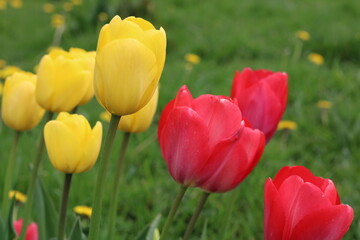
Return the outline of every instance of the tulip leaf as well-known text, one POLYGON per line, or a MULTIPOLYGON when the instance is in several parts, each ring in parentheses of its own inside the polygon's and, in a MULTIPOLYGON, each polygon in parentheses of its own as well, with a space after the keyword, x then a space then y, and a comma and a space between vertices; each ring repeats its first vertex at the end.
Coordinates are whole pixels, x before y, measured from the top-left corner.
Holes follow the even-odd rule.
POLYGON ((82 230, 80 219, 81 218, 77 218, 75 221, 70 234, 69 239, 70 240, 85 240, 87 239, 85 235, 82 230))
POLYGON ((4 221, 2 218, 2 215, 0 210, 0 236, 6 236, 6 233, 4 221))
POLYGON ((41 180, 42 179, 39 179, 37 185, 38 183, 39 190, 41 193, 43 201, 44 213, 45 226, 47 239, 48 239, 57 235, 58 214, 54 205, 54 203, 49 193, 41 180))
POLYGON ((35 220, 39 227, 38 226, 39 231, 39 235, 40 239, 47 239, 46 231, 47 227, 46 217, 45 212, 44 199, 42 191, 41 186, 40 180, 37 180, 36 184, 35 193, 35 199, 36 199, 35 203, 35 207, 36 211, 35 220))
POLYGON ((12 240, 16 238, 16 234, 14 229, 13 220, 13 213, 15 205, 16 199, 15 201, 15 196, 14 196, 11 201, 11 202, 8 214, 8 220, 7 218, 8 227, 6 231, 5 229, 5 239, 12 240))
POLYGON ((146 236, 146 240, 153 240, 155 230, 156 230, 160 220, 161 216, 162 215, 158 214, 151 223, 149 227, 149 229, 146 236))
POLYGON ((202 230, 201 239, 199 240, 206 240, 207 238, 207 230, 208 220, 206 219, 202 230))
POLYGON ((160 220, 161 216, 162 215, 158 214, 151 223, 147 224, 145 228, 141 230, 141 232, 136 236, 135 240, 153 240, 155 230, 156 230, 160 220))

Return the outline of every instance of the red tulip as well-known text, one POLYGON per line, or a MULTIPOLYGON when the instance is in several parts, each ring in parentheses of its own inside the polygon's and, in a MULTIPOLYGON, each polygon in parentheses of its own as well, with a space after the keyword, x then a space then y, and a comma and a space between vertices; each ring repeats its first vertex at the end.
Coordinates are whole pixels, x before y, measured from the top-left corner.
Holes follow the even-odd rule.
MULTIPOLYGON (((37 223, 31 223, 30 225, 29 223, 26 233, 25 240, 38 240, 38 228, 36 224, 37 223)), ((14 228, 18 236, 20 235, 23 223, 23 219, 16 220, 18 221, 13 222, 14 228)))
POLYGON ((286 73, 274 72, 267 70, 253 70, 249 68, 245 68, 241 73, 237 71, 234 78, 231 93, 231 97, 237 99, 241 111, 243 115, 243 118, 248 120, 254 129, 258 129, 264 132, 267 142, 271 139, 275 132, 278 124, 285 110, 286 106, 288 89, 287 82, 288 77, 286 73))
POLYGON ((203 95, 195 99, 193 99, 187 87, 183 86, 179 91, 175 99, 166 106, 161 115, 158 133, 159 140, 162 153, 170 173, 175 180, 181 184, 187 186, 200 187, 209 192, 223 192, 228 191, 235 187, 248 175, 259 160, 263 150, 265 141, 263 134, 259 131, 244 127, 240 110, 235 102, 229 98, 223 96, 203 95))
POLYGON ((353 219, 353 210, 349 205, 340 204, 340 199, 334 184, 331 180, 315 176, 306 168, 301 166, 296 166, 292 167, 285 167, 281 169, 273 180, 269 178, 266 182, 264 196, 264 232, 265 240, 301 240, 305 239, 328 240, 332 240, 341 239, 343 235, 347 232, 353 219))

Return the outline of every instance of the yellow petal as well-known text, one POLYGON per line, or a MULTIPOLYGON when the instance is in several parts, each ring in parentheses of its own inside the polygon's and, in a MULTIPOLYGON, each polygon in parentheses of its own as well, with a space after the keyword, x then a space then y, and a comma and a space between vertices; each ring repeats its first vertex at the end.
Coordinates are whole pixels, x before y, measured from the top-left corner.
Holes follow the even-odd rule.
POLYGON ((75 169, 79 159, 81 159, 81 153, 82 149, 78 138, 64 123, 60 121, 52 120, 45 125, 44 132, 45 142, 49 157, 50 160, 54 167, 60 171, 67 173, 73 173, 75 169))
POLYGON ((131 16, 126 18, 125 17, 124 21, 130 21, 135 23, 145 31, 146 30, 148 30, 155 29, 155 28, 150 22, 145 20, 142 18, 138 18, 131 16))
POLYGON ((154 81, 157 71, 157 64, 155 56, 152 51, 135 39, 121 39, 109 43, 97 53, 96 61, 94 87, 95 93, 97 98, 108 111, 117 115, 126 115, 131 114, 137 111, 147 103, 142 100, 145 94, 150 95, 145 97, 149 101, 157 85, 154 81))

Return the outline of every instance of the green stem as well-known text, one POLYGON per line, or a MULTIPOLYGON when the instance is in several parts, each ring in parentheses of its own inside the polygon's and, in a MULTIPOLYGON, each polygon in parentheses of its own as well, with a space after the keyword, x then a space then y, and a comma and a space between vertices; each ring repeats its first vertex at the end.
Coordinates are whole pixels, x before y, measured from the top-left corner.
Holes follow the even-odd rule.
POLYGON ((111 198, 109 216, 108 235, 108 239, 110 240, 114 239, 115 222, 117 210, 117 200, 120 181, 121 177, 122 167, 130 136, 130 133, 126 132, 124 135, 118 161, 117 166, 113 187, 111 198))
POLYGON ((163 240, 167 240, 167 235, 169 228, 172 223, 174 217, 180 204, 183 197, 188 187, 184 186, 181 186, 179 191, 174 201, 171 209, 168 215, 165 223, 161 233, 160 239, 163 240))
POLYGON ((190 221, 187 226, 186 231, 182 240, 188 240, 190 236, 198 218, 203 207, 210 194, 209 192, 203 192, 203 193, 198 204, 196 209, 190 221))
POLYGON ((101 217, 102 201, 104 187, 104 183, 108 166, 109 164, 109 159, 112 147, 116 133, 118 124, 120 120, 120 116, 115 116, 117 115, 112 114, 104 146, 103 147, 101 157, 99 160, 100 162, 95 189, 95 193, 93 203, 93 210, 90 225, 89 240, 99 240, 98 234, 99 235, 101 217))
POLYGON ((61 206, 59 222, 58 229, 58 240, 64 240, 65 235, 66 219, 66 214, 67 206, 71 184, 72 174, 70 173, 66 173, 65 176, 63 192, 61 206))
MULTIPOLYGON (((25 239, 26 231, 28 225, 30 221, 30 217, 31 213, 34 194, 36 183, 36 181, 38 177, 38 172, 39 168, 42 158, 44 150, 45 145, 43 132, 41 132, 36 157, 34 162, 33 171, 27 193, 27 201, 25 205, 23 225, 20 236, 20 240, 24 240, 25 239)), ((47 117, 45 123, 45 124, 52 119, 52 118, 54 114, 53 112, 47 112, 47 117)))
POLYGON ((14 137, 14 139, 12 147, 10 153, 7 167, 3 191, 2 210, 4 219, 6 219, 8 209, 9 199, 8 200, 9 192, 13 185, 13 179, 14 169, 16 165, 16 152, 18 144, 19 136, 20 138, 21 133, 20 131, 16 131, 14 137))

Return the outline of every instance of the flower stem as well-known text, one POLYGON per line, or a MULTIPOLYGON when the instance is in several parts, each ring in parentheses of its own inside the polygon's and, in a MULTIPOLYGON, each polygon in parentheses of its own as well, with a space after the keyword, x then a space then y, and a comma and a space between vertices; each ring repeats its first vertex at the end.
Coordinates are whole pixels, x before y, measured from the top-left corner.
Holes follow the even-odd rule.
POLYGON ((72 174, 70 173, 66 173, 65 176, 63 192, 61 206, 59 222, 58 229, 58 240, 64 240, 65 235, 66 219, 66 214, 67 206, 71 184, 72 174))
POLYGON ((176 213, 178 208, 185 193, 188 188, 189 187, 183 186, 181 186, 179 191, 174 201, 171 209, 168 215, 165 223, 161 233, 160 240, 167 240, 167 234, 170 226, 176 213))
POLYGON ((203 192, 203 193, 198 204, 196 209, 190 221, 187 226, 186 231, 182 240, 188 240, 190 236, 198 218, 203 207, 210 194, 209 192, 203 192))
POLYGON ((3 219, 7 219, 7 214, 9 201, 8 196, 9 196, 9 192, 11 189, 13 185, 13 179, 14 169, 16 165, 16 152, 18 144, 19 136, 20 138, 21 133, 20 131, 16 131, 14 137, 13 144, 10 152, 6 173, 3 191, 2 209, 3 213, 3 219))
POLYGON ((118 160, 117 166, 113 187, 111 198, 109 216, 108 235, 108 239, 110 240, 114 239, 115 222, 117 210, 117 202, 118 192, 120 181, 122 169, 123 162, 127 148, 130 136, 130 132, 129 134, 128 132, 124 134, 124 136, 118 160))
MULTIPOLYGON (((42 131, 41 133, 35 160, 34 162, 33 171, 27 193, 27 201, 25 205, 24 216, 23 225, 20 236, 20 240, 24 240, 25 239, 26 231, 27 227, 30 221, 30 217, 32 208, 33 198, 36 182, 38 176, 38 172, 39 168, 42 158, 43 155, 45 142, 44 141, 44 135, 42 131)), ((47 117, 45 123, 51 120, 53 116, 54 112, 47 112, 47 117)), ((44 227, 46 226, 41 226, 44 227)))
POLYGON ((90 225, 89 240, 99 240, 98 234, 99 236, 100 222, 101 218, 102 200, 104 187, 104 183, 108 166, 109 164, 109 159, 112 147, 116 133, 118 124, 120 120, 120 116, 115 116, 117 115, 112 114, 104 146, 103 147, 100 160, 96 184, 95 189, 95 193, 93 203, 93 210, 90 225))

